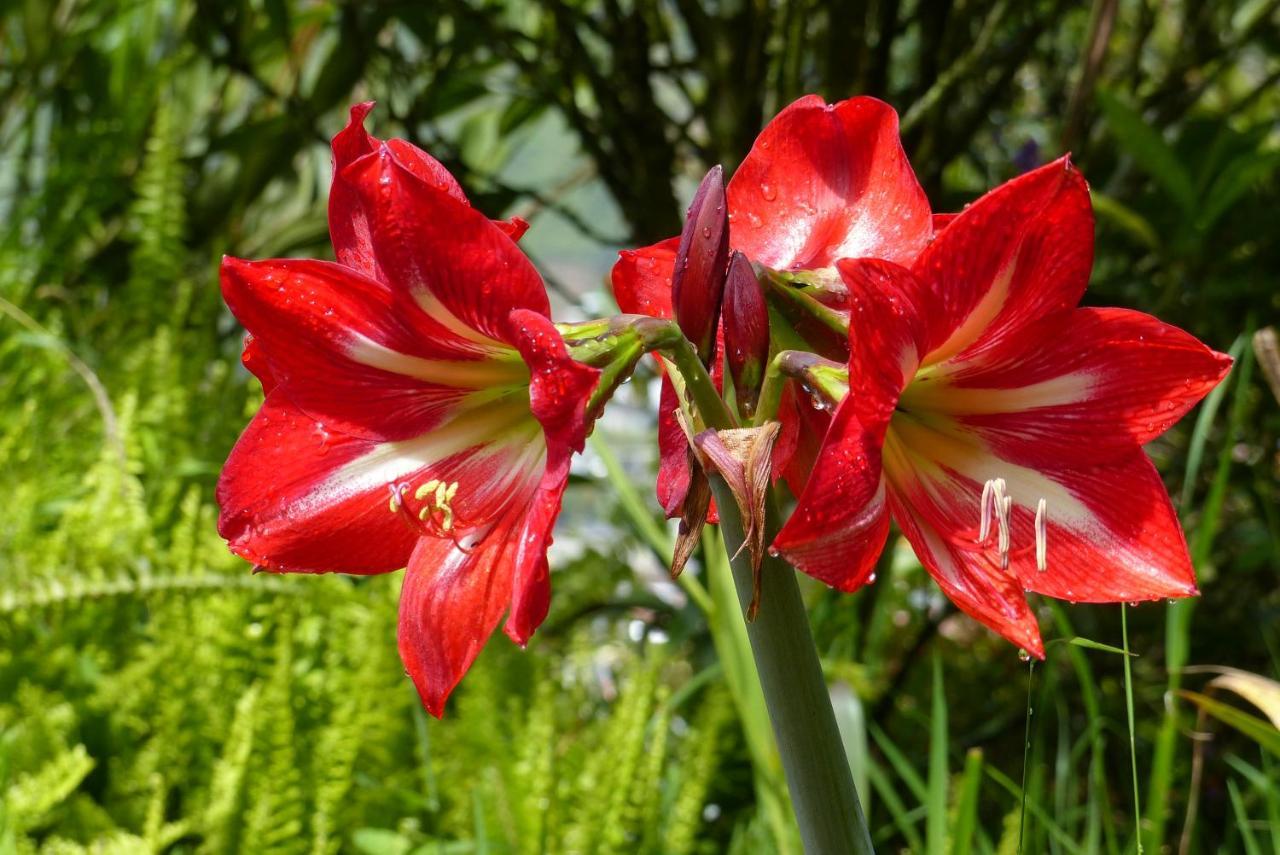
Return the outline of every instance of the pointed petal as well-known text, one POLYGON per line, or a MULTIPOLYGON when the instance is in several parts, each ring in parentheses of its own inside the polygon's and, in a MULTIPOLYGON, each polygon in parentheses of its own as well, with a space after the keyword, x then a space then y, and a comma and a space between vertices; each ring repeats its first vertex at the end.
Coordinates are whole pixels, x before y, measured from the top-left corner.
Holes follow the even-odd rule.
POLYGON ((549 447, 562 446, 572 452, 581 451, 590 430, 586 409, 587 403, 599 380, 601 370, 573 361, 555 324, 542 314, 522 309, 511 312, 510 321, 518 348, 530 371, 530 404, 533 415, 542 425, 549 447))
MULTIPOLYGON (((329 214, 331 239, 339 262, 375 279, 383 277, 372 249, 371 224, 372 216, 364 209, 360 191, 352 182, 352 176, 344 173, 347 167, 365 155, 384 149, 405 169, 424 183, 439 190, 466 205, 470 204, 458 182, 443 164, 421 149, 401 139, 390 139, 384 143, 366 132, 362 124, 375 105, 370 101, 352 106, 348 125, 332 139, 333 181, 330 193, 329 214)), ((520 217, 513 217, 508 220, 494 220, 493 224, 513 241, 518 241, 529 228, 529 223, 520 217)))
POLYGON ((369 224, 354 188, 342 176, 343 170, 352 162, 376 150, 380 143, 365 131, 363 123, 375 103, 370 100, 351 107, 349 124, 332 139, 333 178, 329 199, 328 211, 330 235, 338 262, 368 276, 377 277, 377 270, 372 251, 369 224))
MULTIPOLYGON (((1048 596, 1080 602, 1131 602, 1197 595, 1198 590, 1185 539, 1161 478, 1143 451, 1136 448, 1123 457, 1103 466, 1073 470, 1057 470, 1045 473, 1053 482, 1062 484, 1086 512, 1070 507, 1065 512, 1047 503, 1046 571, 1038 572, 1032 556, 1024 556, 1013 563, 1026 588, 1048 596)), ((1033 513, 1026 518, 1034 525, 1033 513)))
POLYGON ((824 440, 819 457, 796 508, 774 540, 771 548, 804 572, 840 590, 851 593, 869 580, 887 537, 889 522, 881 476, 879 430, 868 431, 858 420, 851 396, 839 407, 824 440))
POLYGON ((249 262, 227 257, 222 265, 222 291, 229 308, 254 336, 251 358, 264 357, 274 381, 287 388, 292 402, 332 429, 373 438, 400 439, 417 436, 440 422, 475 390, 505 386, 523 388, 529 373, 513 348, 497 345, 484 354, 462 335, 453 335, 401 292, 335 263, 304 260, 276 260, 249 262))
POLYGON ((659 463, 657 481, 657 499, 668 519, 678 515, 691 484, 691 471, 688 460, 688 439, 675 414, 680 406, 677 392, 669 377, 662 376, 658 422, 659 463))
POLYGON ((935 526, 928 493, 924 488, 901 484, 898 480, 890 480, 889 505, 894 519, 923 565, 951 601, 965 613, 1037 658, 1044 659, 1044 648, 1035 616, 1031 611, 1016 577, 988 557, 959 547, 935 526))
POLYGON ((550 320, 534 312, 519 310, 512 313, 511 321, 521 353, 531 370, 531 410, 542 426, 547 446, 545 468, 538 486, 528 505, 517 547, 511 612, 504 631, 522 646, 545 618, 549 604, 550 586, 546 555, 568 477, 572 453, 581 451, 591 427, 587 411, 587 403, 599 380, 600 370, 575 362, 570 356, 558 331, 550 320))
POLYGON ((944 366, 926 382, 914 384, 903 396, 904 408, 950 415, 960 428, 974 431, 1001 457, 1036 468, 1097 464, 1128 453, 1167 430, 1217 384, 1230 369, 1231 359, 1206 347, 1194 337, 1151 316, 1125 309, 1087 308, 1057 314, 1031 326, 1015 340, 955 366, 944 366))
POLYGON ((1076 306, 1087 284, 1093 256, 1093 219, 1088 187, 1080 173, 1064 158, 1005 183, 969 206, 938 234, 911 268, 925 286, 929 320, 925 364, 972 358, 1043 317, 1076 306))
POLYGON ((776 269, 829 267, 839 258, 869 256, 910 264, 929 239, 931 228, 929 204, 905 156, 899 139, 897 114, 888 104, 865 96, 826 106, 818 96, 806 96, 784 109, 765 128, 735 174, 728 189, 734 247, 760 263, 776 269))
POLYGON ((469 553, 446 539, 422 538, 414 549, 407 568, 400 603, 398 641, 401 658, 427 710, 438 718, 443 714, 445 703, 493 632, 510 602, 516 538, 506 531, 497 531, 469 553))
POLYGON ((621 251, 611 273, 611 281, 615 299, 622 312, 668 319, 674 317, 672 305, 672 281, 676 252, 681 238, 675 237, 641 249, 621 251))
POLYGON ((518 242, 530 228, 530 223, 526 220, 517 216, 513 216, 506 220, 492 220, 493 224, 502 231, 513 241, 518 242))
POLYGON ((268 360, 261 347, 251 334, 246 334, 242 348, 241 361, 245 368, 260 381, 264 394, 268 394, 276 385, 277 381, 268 360))
POLYGON ((236 555, 273 570, 307 572, 385 573, 404 566, 418 534, 399 516, 388 510, 389 493, 385 481, 343 491, 325 488, 332 473, 354 463, 375 448, 372 441, 328 431, 276 390, 268 397, 231 452, 218 482, 216 498, 221 510, 217 529, 236 555))
POLYGON ((1102 466, 1035 469, 1002 459, 980 444, 908 417, 894 419, 886 446, 885 463, 894 515, 940 583, 977 605, 965 610, 1020 644, 1024 639, 1011 633, 1024 631, 1019 604, 1023 588, 1074 601, 1113 602, 1185 596, 1195 593, 1194 577, 1182 535, 1159 476, 1139 448, 1102 466), (1002 569, 994 532, 979 543, 981 508, 985 481, 1002 478, 1010 501, 1008 567, 1002 569), (1046 570, 1037 569, 1036 507, 1043 498, 1046 509, 1046 570))
POLYGON ((424 504, 414 498, 416 488, 431 480, 459 484, 451 504, 454 533, 465 540, 471 531, 484 532, 513 505, 527 500, 540 476, 544 444, 539 426, 528 415, 528 405, 518 400, 469 409, 421 436, 392 441, 355 436, 335 429, 298 408, 282 387, 273 391, 232 450, 218 483, 219 531, 236 554, 275 571, 377 573, 404 567, 412 541, 423 531, 417 520, 424 504))
POLYGON ((354 185, 370 218, 372 248, 384 279, 410 295, 423 311, 455 335, 470 340, 477 351, 484 353, 511 341, 506 316, 518 307, 549 315, 549 304, 543 283, 533 266, 507 234, 466 203, 421 180, 385 148, 357 160, 343 171, 343 177, 354 185))
MULTIPOLYGON (((375 105, 371 100, 351 107, 349 124, 332 139, 333 181, 330 193, 329 212, 330 232, 338 262, 378 279, 379 273, 371 242, 371 217, 363 206, 359 189, 352 184, 345 168, 357 160, 382 148, 384 144, 366 132, 362 124, 375 105)), ((385 144, 390 153, 409 171, 426 183, 467 205, 466 197, 457 182, 444 166, 423 151, 402 140, 390 140, 385 144)))
POLYGON ((837 268, 849 291, 850 318, 849 345, 850 404, 855 410, 859 421, 869 430, 883 431, 898 403, 899 396, 911 381, 920 363, 927 329, 928 306, 921 298, 923 285, 909 270, 892 263, 875 259, 847 259, 839 262, 837 268))

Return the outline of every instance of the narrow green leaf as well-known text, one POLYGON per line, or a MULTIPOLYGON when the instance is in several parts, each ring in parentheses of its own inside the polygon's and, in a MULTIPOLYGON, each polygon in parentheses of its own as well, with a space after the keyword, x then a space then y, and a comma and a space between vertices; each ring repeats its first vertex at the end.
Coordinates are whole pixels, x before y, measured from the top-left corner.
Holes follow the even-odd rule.
POLYGON ((1097 94, 1099 105, 1118 146, 1133 159, 1136 164, 1156 181, 1185 215, 1195 214, 1197 195, 1191 176, 1173 149, 1154 128, 1149 125, 1139 112, 1110 92, 1099 90, 1097 94))
POLYGON ((948 720, 941 659, 936 649, 932 658, 932 697, 926 826, 926 848, 930 855, 943 855, 946 849, 948 769, 948 720))
POLYGON ((1235 729, 1257 742, 1261 748, 1280 758, 1280 730, 1269 722, 1245 712, 1224 702, 1200 693, 1182 689, 1178 695, 1190 701, 1209 715, 1235 729))
POLYGON ((1138 654, 1114 646, 1077 636, 1069 640, 1069 644, 1084 648, 1102 651, 1124 656, 1137 657, 1138 654))
POLYGON ((953 825, 951 851, 952 855, 968 855, 972 852, 974 833, 977 826, 979 800, 983 767, 983 755, 981 749, 973 748, 967 753, 953 825))
POLYGON ((1246 855, 1262 855, 1262 851, 1253 832, 1245 807, 1237 786, 1234 780, 1228 779, 1227 786, 1236 822, 1236 827, 1240 834, 1246 855))

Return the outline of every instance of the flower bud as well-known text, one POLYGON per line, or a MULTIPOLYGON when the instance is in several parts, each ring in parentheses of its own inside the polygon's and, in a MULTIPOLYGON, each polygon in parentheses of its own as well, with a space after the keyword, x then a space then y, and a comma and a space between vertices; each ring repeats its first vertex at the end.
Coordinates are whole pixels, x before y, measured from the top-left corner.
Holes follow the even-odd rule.
POLYGON ((749 416, 754 413, 769 353, 770 337, 768 312, 762 287, 745 255, 735 251, 729 261, 723 304, 724 341, 728 364, 738 404, 744 415, 749 416))
POLYGON ((729 229, 722 167, 716 166, 709 171, 702 181, 688 210, 675 261, 672 283, 672 298, 675 317, 684 335, 694 344, 703 363, 709 365, 714 357, 718 324, 727 266, 729 229))

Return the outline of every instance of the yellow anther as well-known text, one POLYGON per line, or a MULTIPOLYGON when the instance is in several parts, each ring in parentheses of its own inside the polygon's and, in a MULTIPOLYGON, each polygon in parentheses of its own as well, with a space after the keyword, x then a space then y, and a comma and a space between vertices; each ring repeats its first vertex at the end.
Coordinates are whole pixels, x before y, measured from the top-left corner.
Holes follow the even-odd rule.
POLYGON ((418 487, 414 493, 415 499, 424 503, 417 513, 418 518, 424 522, 429 522, 439 514, 440 520, 439 525, 441 532, 447 533, 452 530, 454 523, 454 513, 450 502, 456 497, 460 486, 459 482, 444 482, 437 479, 431 479, 418 487))
POLYGON ((421 501, 425 499, 429 494, 436 491, 441 482, 435 479, 433 479, 419 486, 415 492, 414 496, 416 500, 421 501))

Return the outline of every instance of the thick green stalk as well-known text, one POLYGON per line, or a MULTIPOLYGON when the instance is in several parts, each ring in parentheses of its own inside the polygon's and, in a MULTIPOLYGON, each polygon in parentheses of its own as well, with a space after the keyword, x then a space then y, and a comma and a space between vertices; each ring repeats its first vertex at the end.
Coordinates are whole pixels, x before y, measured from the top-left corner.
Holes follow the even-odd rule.
MULTIPOLYGON (((794 570, 779 558, 767 557, 761 569, 762 579, 759 613, 746 627, 805 849, 808 855, 871 853, 873 849, 836 722, 794 570)), ((745 609, 753 596, 753 573, 749 551, 741 549, 744 538, 743 525, 732 492, 718 475, 710 480, 719 510, 721 530, 730 559, 740 604, 745 609)), ((771 510, 771 531, 777 526, 771 510)))

